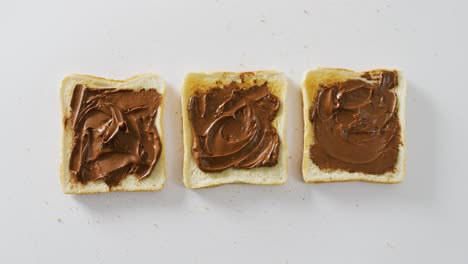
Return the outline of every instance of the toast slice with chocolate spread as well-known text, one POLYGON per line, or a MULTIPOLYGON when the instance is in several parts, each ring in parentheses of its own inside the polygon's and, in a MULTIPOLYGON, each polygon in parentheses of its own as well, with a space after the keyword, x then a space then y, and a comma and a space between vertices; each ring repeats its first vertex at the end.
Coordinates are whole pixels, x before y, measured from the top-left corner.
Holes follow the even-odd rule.
POLYGON ((362 72, 331 68, 319 68, 306 72, 302 86, 304 125, 303 174, 304 182, 313 183, 322 182, 363 181, 379 183, 400 183, 405 175, 406 165, 405 107, 406 103, 406 83, 400 71, 396 70, 379 69, 362 72))
POLYGON ((157 75, 148 73, 125 80, 114 80, 86 75, 73 74, 65 77, 62 83, 60 94, 62 113, 62 158, 60 168, 60 180, 63 192, 69 194, 75 194, 98 193, 116 191, 152 191, 162 189, 166 179, 162 120, 164 97, 166 88, 162 79, 157 75))
POLYGON ((186 187, 193 188, 207 187, 230 183, 265 184, 283 184, 287 179, 287 148, 285 128, 287 83, 287 79, 283 73, 272 71, 257 71, 255 72, 233 72, 191 73, 187 74, 183 85, 182 98, 183 129, 184 135, 184 160, 183 177, 186 187))

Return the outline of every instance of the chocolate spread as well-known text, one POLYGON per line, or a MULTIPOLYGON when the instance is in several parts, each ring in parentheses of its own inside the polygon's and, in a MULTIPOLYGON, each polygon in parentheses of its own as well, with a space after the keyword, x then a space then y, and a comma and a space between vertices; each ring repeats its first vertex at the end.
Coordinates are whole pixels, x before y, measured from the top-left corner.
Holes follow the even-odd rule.
POLYGON ((381 174, 394 170, 398 159, 400 140, 400 125, 398 117, 397 96, 392 89, 398 85, 398 73, 393 71, 374 71, 363 74, 360 79, 352 79, 325 86, 321 85, 321 89, 310 112, 310 119, 313 124, 315 142, 310 148, 310 158, 319 168, 327 170, 339 169, 351 172, 361 172, 371 174, 381 174))
POLYGON ((205 93, 196 93, 191 96, 188 108, 193 136, 192 154, 198 166, 202 171, 209 172, 221 171, 231 167, 246 169, 264 166, 273 166, 277 164, 280 141, 276 129, 272 123, 278 112, 281 103, 276 96, 270 93, 266 83, 253 86, 247 89, 240 88, 237 83, 233 82, 221 88, 213 88, 205 93))
POLYGON ((108 186, 116 186, 129 174, 135 174, 140 180, 150 175, 159 158, 162 148, 155 122, 158 108, 161 103, 162 96, 154 89, 142 90, 116 89, 112 88, 104 89, 90 88, 83 85, 77 85, 74 90, 71 102, 71 116, 69 120, 74 131, 73 146, 70 159, 69 168, 72 175, 76 180, 84 184, 88 182, 103 179, 108 186))

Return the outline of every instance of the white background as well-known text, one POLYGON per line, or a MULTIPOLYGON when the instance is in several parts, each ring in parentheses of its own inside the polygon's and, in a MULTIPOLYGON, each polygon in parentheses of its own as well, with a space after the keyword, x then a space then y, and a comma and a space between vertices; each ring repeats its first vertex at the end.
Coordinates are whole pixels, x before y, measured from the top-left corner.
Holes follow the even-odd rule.
POLYGON ((1 138, 0 189, 0 263, 357 263, 468 263, 467 148, 467 97, 468 1, 305 1, 262 2, 221 0, 148 2, 138 1, 59 1, 1 1, 0 6, 1 138), (81 73, 121 79, 147 72, 158 72, 168 83, 164 118, 168 181, 163 191, 152 193, 117 193, 79 196, 65 195, 60 191, 58 170, 60 155, 61 121, 58 94, 59 83, 66 74, 81 73), (252 70, 273 69, 284 71, 289 78, 287 129, 289 152, 289 181, 283 186, 232 185, 200 190, 185 189, 182 182, 182 157, 180 88, 184 74, 190 71, 252 70), (382 185, 357 182, 313 185, 303 184, 300 170, 302 141, 301 100, 299 85, 304 71, 318 66, 339 67, 363 70, 379 67, 395 67, 403 70, 408 80, 407 115, 407 178, 400 185, 382 185))

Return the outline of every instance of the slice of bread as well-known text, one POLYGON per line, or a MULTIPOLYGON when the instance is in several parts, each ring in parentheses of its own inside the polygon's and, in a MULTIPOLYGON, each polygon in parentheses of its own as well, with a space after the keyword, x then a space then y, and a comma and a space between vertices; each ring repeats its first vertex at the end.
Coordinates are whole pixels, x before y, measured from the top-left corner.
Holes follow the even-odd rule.
POLYGON ((246 73, 226 72, 202 73, 190 73, 186 75, 183 87, 182 96, 182 104, 184 144, 184 160, 183 177, 185 186, 191 188, 200 188, 232 183, 261 184, 283 184, 287 179, 287 148, 285 128, 286 109, 287 79, 283 73, 272 71, 258 71, 246 73), (235 81, 242 89, 247 89, 255 85, 261 85, 266 82, 269 91, 279 99, 280 105, 278 112, 272 123, 276 129, 280 142, 278 158, 277 164, 271 167, 259 167, 247 169, 241 169, 229 168, 222 171, 212 172, 204 172, 198 166, 192 154, 193 137, 191 123, 189 116, 189 104, 191 96, 198 92, 206 92, 214 88, 221 88, 235 81))
MULTIPOLYGON (((361 77, 365 72, 355 72, 350 70, 333 68, 319 68, 305 73, 304 79, 302 84, 303 104, 304 130, 304 143, 302 168, 304 181, 308 183, 333 182, 356 181, 362 181, 380 183, 398 183, 402 181, 406 170, 406 148, 405 125, 406 89, 406 82, 401 72, 397 71, 398 75, 398 85, 392 89, 397 96, 397 114, 400 125, 400 138, 401 144, 399 145, 397 161, 394 171, 388 171, 382 174, 377 175, 360 172, 351 172, 339 169, 325 170, 320 169, 312 160, 310 156, 310 147, 315 143, 314 124, 309 120, 311 107, 313 107, 318 94, 321 90, 322 85, 326 86, 352 79, 357 79, 366 80, 361 77)), ((367 72, 371 74, 379 74, 382 70, 377 69, 367 72)), ((383 70, 386 71, 396 71, 394 70, 383 70)))
POLYGON ((63 79, 60 94, 60 98, 63 118, 62 123, 63 132, 62 135, 62 156, 60 168, 60 179, 63 192, 69 194, 77 194, 98 193, 116 191, 153 191, 161 189, 166 181, 165 162, 165 152, 164 147, 162 119, 165 92, 166 88, 164 81, 156 74, 147 73, 124 80, 112 80, 93 76, 76 74, 67 76, 63 79), (134 175, 128 175, 120 181, 118 185, 110 187, 102 180, 88 181, 85 185, 72 178, 69 168, 70 157, 72 149, 74 132, 71 123, 66 121, 71 116, 71 109, 70 105, 74 89, 78 84, 82 84, 92 88, 109 88, 139 90, 142 89, 156 89, 158 93, 162 95, 162 100, 157 112, 155 123, 162 145, 160 156, 150 175, 140 180, 134 175))

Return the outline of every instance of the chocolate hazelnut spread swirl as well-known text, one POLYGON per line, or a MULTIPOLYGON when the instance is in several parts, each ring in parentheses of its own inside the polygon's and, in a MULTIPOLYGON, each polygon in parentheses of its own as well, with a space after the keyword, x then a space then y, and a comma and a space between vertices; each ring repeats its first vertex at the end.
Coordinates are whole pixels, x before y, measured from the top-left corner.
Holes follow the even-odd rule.
POLYGON ((280 141, 276 129, 272 123, 278 112, 281 103, 278 98, 269 92, 267 84, 257 85, 242 90, 237 83, 233 82, 223 88, 214 88, 205 93, 195 93, 190 99, 188 107, 193 136, 192 154, 198 166, 202 171, 209 172, 221 171, 230 168, 246 169, 264 166, 273 166, 277 164, 280 141))
POLYGON ((314 127, 315 142, 310 148, 310 158, 320 169, 340 169, 352 172, 361 172, 371 174, 381 174, 394 170, 396 166, 399 152, 400 138, 400 128, 397 105, 397 96, 392 89, 398 85, 398 73, 391 71, 376 71, 364 73, 360 79, 352 79, 321 87, 310 113, 310 119, 314 127))
POLYGON ((117 186, 123 178, 130 174, 135 174, 140 180, 150 175, 159 158, 162 146, 155 123, 158 108, 161 103, 161 96, 155 89, 141 90, 117 89, 112 88, 106 89, 89 88, 83 85, 76 85, 72 96, 71 105, 72 114, 69 120, 74 132, 72 149, 69 166, 70 171, 77 181, 85 184, 89 181, 104 180, 108 186, 117 186))

